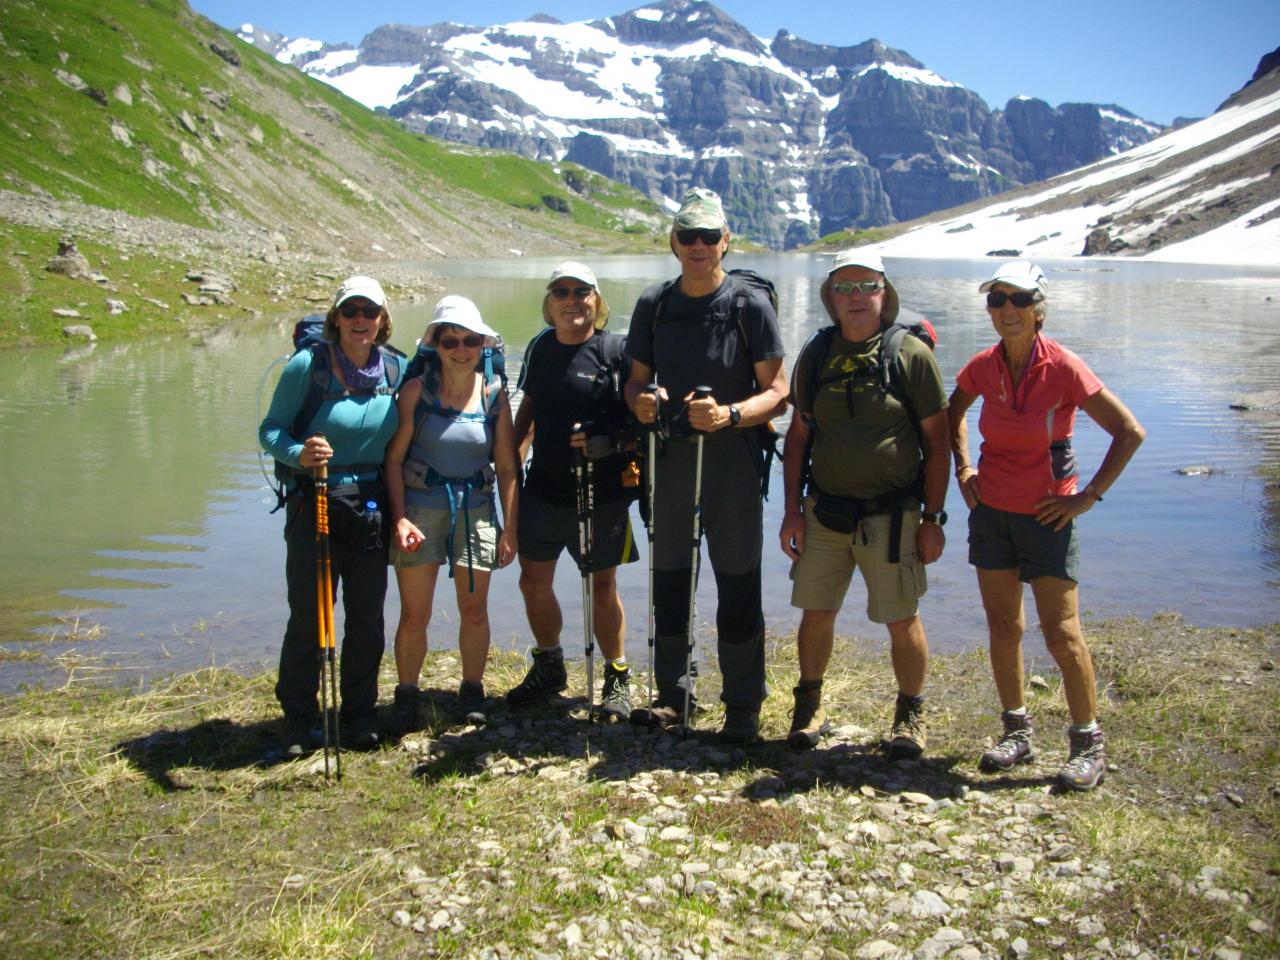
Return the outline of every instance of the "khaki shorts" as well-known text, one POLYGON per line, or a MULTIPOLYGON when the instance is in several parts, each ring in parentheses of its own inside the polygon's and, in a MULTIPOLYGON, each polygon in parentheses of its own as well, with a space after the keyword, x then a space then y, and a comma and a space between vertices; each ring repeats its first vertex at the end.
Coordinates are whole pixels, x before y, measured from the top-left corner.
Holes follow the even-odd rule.
POLYGON ((838 610, 842 605, 856 567, 860 572, 868 592, 867 615, 872 622, 889 623, 913 617, 918 611, 918 600, 927 590, 927 572, 917 556, 916 535, 920 522, 919 511, 904 511, 900 544, 901 563, 889 564, 888 551, 891 515, 883 514, 864 518, 851 534, 842 534, 824 527, 814 516, 810 497, 805 504, 805 550, 792 566, 792 605, 803 610, 838 610))
MULTIPOLYGON (((491 503, 469 509, 470 531, 466 530, 468 513, 459 508, 456 514, 456 525, 452 532, 453 563, 464 567, 468 565, 467 543, 469 534, 471 553, 470 561, 473 570, 490 571, 497 567, 497 544, 500 528, 493 520, 491 503)), ((417 566, 428 563, 445 564, 447 560, 446 540, 450 535, 450 517, 447 509, 421 507, 410 504, 406 509, 406 517, 423 532, 424 540, 415 552, 400 551, 395 545, 393 532, 389 558, 390 564, 396 568, 417 566)))

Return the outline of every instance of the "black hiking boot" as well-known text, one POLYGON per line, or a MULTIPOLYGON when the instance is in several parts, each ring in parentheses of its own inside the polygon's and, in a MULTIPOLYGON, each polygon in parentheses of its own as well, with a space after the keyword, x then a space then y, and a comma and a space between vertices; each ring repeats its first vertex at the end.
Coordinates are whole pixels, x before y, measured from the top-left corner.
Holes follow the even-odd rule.
POLYGON ((323 734, 319 717, 292 713, 284 716, 281 738, 281 745, 286 758, 300 758, 308 755, 321 745, 323 734))
POLYGON ((546 697, 562 692, 568 686, 563 650, 558 648, 545 652, 535 649, 532 654, 532 664, 521 683, 506 693, 506 702, 512 706, 526 706, 546 697))
POLYGON ((726 706, 725 719, 719 735, 721 742, 731 745, 745 746, 757 743, 760 739, 759 728, 759 712, 750 708, 726 706))
POLYGON ((1103 733, 1099 728, 1091 732, 1069 731, 1070 751, 1068 760, 1058 775, 1058 782, 1063 788, 1079 791, 1091 790, 1101 783, 1105 775, 1107 765, 1103 733))
POLYGON ((980 761, 980 768, 988 772, 997 772, 1008 771, 1019 763, 1031 761, 1036 756, 1030 740, 1033 732, 1032 717, 1027 713, 1016 715, 1006 711, 1001 714, 1003 726, 1003 734, 998 742, 983 754, 980 761))
POLYGON ((369 751, 377 748, 380 741, 376 714, 373 710, 354 715, 341 717, 341 748, 356 751, 369 751))
POLYGON ((890 732, 882 741, 881 745, 889 760, 910 759, 918 759, 923 753, 927 744, 927 726, 923 716, 924 708, 923 697, 908 697, 899 693, 896 700, 894 721, 890 732))
POLYGON ((395 735, 402 736, 422 729, 422 724, 419 718, 420 690, 415 684, 398 684, 395 689, 391 715, 391 728, 395 735))
POLYGON ((602 698, 598 713, 599 720, 606 723, 620 722, 628 719, 632 712, 630 690, 630 673, 629 668, 606 663, 602 698))
POLYGON ((831 726, 821 702, 821 680, 814 684, 801 683, 793 689, 794 705, 792 713, 792 724, 786 741, 794 750, 801 751, 811 749, 817 745, 821 738, 830 731, 831 726))
POLYGON ((482 726, 487 723, 486 704, 486 697, 483 683, 477 683, 462 681, 459 688, 457 703, 457 714, 460 722, 475 726, 482 726))

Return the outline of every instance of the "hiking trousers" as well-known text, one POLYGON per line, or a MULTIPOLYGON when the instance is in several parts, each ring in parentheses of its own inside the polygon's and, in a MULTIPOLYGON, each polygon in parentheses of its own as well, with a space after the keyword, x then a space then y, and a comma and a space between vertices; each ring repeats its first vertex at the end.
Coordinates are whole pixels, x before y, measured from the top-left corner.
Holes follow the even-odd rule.
MULTIPOLYGON (((333 592, 336 598, 340 584, 345 623, 339 665, 340 712, 345 722, 376 711, 378 674, 385 644, 384 606, 388 575, 386 539, 382 515, 364 514, 362 505, 330 496, 330 549, 333 592)), ((290 613, 281 650, 276 695, 286 715, 319 717, 318 695, 320 679, 317 586, 317 548, 315 532, 315 505, 312 496, 291 496, 287 505, 285 532, 287 550, 286 577, 290 613)))
MULTIPOLYGON (((746 431, 727 429, 704 439, 701 498, 702 537, 717 585, 717 651, 723 684, 720 698, 726 706, 757 711, 765 698, 764 625, 761 597, 762 509, 758 447, 746 431)), ((657 462, 654 527, 655 672, 659 701, 683 707, 686 655, 690 635, 688 619, 691 573, 696 442, 690 439, 671 439, 657 462)))

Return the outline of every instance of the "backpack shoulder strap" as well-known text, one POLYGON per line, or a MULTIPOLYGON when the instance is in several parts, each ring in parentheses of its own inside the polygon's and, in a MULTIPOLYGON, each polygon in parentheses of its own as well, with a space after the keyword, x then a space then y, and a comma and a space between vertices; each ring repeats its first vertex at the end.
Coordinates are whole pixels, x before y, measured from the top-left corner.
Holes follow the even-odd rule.
POLYGON ((678 277, 664 282, 657 296, 650 324, 650 329, 651 335, 660 321, 665 310, 671 289, 680 281, 678 277))
POLYGON ((925 448, 923 433, 917 411, 906 387, 905 378, 901 357, 902 344, 911 332, 907 326, 895 322, 885 329, 882 334, 880 358, 880 377, 884 390, 905 408, 916 435, 922 455, 925 448))
POLYGON ((821 328, 813 333, 802 348, 800 355, 808 354, 803 372, 806 388, 800 413, 812 427, 812 414, 816 391, 820 388, 820 379, 823 365, 829 352, 835 329, 833 325, 821 328))
POLYGON ((330 345, 326 340, 309 344, 306 348, 311 356, 307 393, 291 428, 291 435, 297 440, 305 439, 304 435, 323 403, 328 392, 328 386, 332 367, 330 349, 330 345))
POLYGON ((404 354, 386 345, 379 345, 378 349, 382 355, 383 359, 386 384, 390 392, 397 390, 401 383, 405 367, 404 360, 404 354))

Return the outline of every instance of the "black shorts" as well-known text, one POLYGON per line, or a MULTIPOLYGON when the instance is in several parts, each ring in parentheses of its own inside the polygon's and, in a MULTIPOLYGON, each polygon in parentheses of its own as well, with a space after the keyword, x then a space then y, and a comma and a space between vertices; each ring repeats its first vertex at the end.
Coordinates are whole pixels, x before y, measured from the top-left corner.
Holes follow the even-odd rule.
MULTIPOLYGON (((558 506, 522 490, 520 495, 518 539, 520 556, 535 562, 555 561, 566 548, 576 564, 580 562, 579 524, 576 508, 558 506)), ((590 570, 602 570, 637 561, 639 556, 629 516, 629 500, 621 500, 596 504, 593 520, 590 570)))
POLYGON ((1062 531, 1055 531, 1052 525, 1041 525, 1035 516, 1004 511, 980 503, 969 514, 969 563, 975 567, 993 570, 1018 569, 1020 580, 1028 582, 1037 577, 1050 576, 1078 582, 1079 545, 1077 527, 1073 519, 1062 531))

